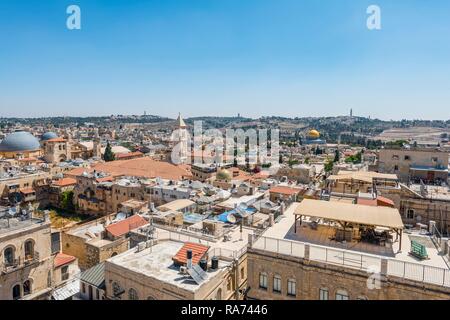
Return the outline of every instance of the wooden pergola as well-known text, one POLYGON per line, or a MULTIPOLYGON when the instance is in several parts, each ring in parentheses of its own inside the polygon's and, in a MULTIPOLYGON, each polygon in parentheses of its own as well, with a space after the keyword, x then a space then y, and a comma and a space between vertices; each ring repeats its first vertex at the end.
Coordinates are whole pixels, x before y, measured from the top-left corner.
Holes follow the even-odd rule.
POLYGON ((297 232, 297 223, 299 220, 301 226, 303 216, 319 218, 335 222, 339 224, 345 229, 349 226, 381 227, 386 228, 396 233, 396 241, 399 237, 399 246, 401 251, 402 245, 402 235, 404 227, 399 211, 397 209, 388 207, 360 205, 330 201, 304 199, 298 206, 295 211, 295 232, 297 232))

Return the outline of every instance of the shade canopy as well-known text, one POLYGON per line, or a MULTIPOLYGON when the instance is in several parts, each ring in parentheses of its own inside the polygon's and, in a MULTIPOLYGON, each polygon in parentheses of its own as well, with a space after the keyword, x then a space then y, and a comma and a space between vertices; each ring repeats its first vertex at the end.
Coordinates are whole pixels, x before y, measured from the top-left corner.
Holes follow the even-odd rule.
POLYGON ((395 229, 403 229, 404 227, 399 211, 394 208, 376 206, 376 207, 330 201, 304 199, 297 207, 295 211, 295 216, 307 216, 342 222, 353 223, 363 225, 385 227, 395 229))

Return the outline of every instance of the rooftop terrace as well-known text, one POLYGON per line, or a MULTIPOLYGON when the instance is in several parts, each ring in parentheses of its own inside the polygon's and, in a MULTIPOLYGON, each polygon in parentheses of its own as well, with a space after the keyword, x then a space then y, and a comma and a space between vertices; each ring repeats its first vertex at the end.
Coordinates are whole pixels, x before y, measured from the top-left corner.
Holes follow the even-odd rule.
POLYGON ((390 245, 383 246, 359 242, 338 242, 331 239, 329 229, 325 227, 313 230, 306 224, 295 231, 294 225, 295 219, 294 214, 300 203, 293 203, 286 211, 283 218, 272 227, 266 230, 263 235, 254 241, 252 248, 301 258, 305 258, 306 252, 305 247, 309 247, 309 259, 330 264, 365 270, 372 268, 381 269, 381 262, 384 258, 388 261, 387 274, 388 275, 450 287, 450 263, 448 257, 442 254, 435 246, 431 237, 412 231, 405 231, 401 251, 399 251, 399 242, 394 239, 390 245), (424 245, 427 251, 429 259, 425 260, 420 260, 410 255, 410 240, 414 240, 424 245))

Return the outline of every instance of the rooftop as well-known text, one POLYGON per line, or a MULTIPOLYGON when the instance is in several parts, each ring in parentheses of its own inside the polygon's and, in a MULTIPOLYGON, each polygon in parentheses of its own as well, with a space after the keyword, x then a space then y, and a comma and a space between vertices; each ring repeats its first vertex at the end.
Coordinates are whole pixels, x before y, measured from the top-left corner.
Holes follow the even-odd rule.
POLYGON ((31 218, 29 216, 20 215, 20 213, 14 215, 8 218, 9 213, 8 212, 8 208, 4 208, 0 208, 0 236, 8 234, 27 229, 32 229, 39 226, 46 224, 50 224, 50 222, 45 222, 43 219, 31 218))
MULTIPOLYGON (((431 237, 416 231, 405 230, 403 236, 402 251, 399 251, 399 241, 394 240, 391 246, 383 246, 366 243, 352 243, 338 242, 330 239, 330 229, 325 227, 313 230, 307 225, 298 229, 296 234, 294 230, 295 213, 301 203, 294 203, 286 210, 282 219, 277 223, 265 231, 261 237, 257 239, 253 245, 254 248, 300 257, 304 257, 304 245, 310 245, 310 260, 342 265, 353 268, 366 269, 372 266, 381 267, 381 259, 388 259, 388 274, 421 281, 427 281, 438 284, 442 284, 444 272, 449 273, 450 262, 434 245, 431 237), (422 261, 410 255, 410 240, 415 240, 426 247, 429 259, 422 261)), ((450 287, 450 278, 447 274, 445 285, 450 287)))
POLYGON ((212 279, 217 275, 221 273, 222 269, 231 263, 219 260, 219 268, 216 270, 209 270, 206 273, 206 281, 199 285, 188 275, 179 274, 179 268, 175 266, 172 259, 180 250, 184 245, 184 243, 170 240, 156 243, 151 248, 147 248, 141 251, 134 249, 129 250, 107 260, 106 265, 110 264, 119 266, 127 270, 152 278, 188 291, 195 292, 202 286, 212 279))

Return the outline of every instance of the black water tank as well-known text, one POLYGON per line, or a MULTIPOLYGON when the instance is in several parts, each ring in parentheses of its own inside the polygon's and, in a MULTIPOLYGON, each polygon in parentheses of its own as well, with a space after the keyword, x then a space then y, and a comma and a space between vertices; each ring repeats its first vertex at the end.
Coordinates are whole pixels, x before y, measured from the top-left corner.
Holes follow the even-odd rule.
POLYGON ((192 258, 192 250, 187 250, 187 260, 193 259, 192 258))
POLYGON ((211 261, 211 269, 215 270, 218 269, 219 265, 219 261, 217 257, 215 256, 214 256, 211 261))
POLYGON ((206 259, 202 259, 201 261, 200 259, 199 266, 205 271, 207 271, 207 261, 206 259))

